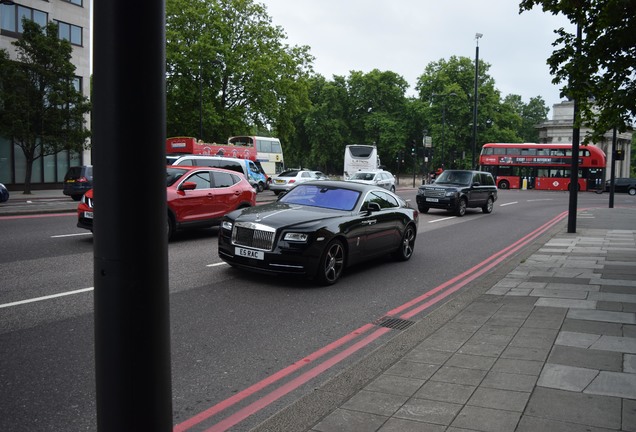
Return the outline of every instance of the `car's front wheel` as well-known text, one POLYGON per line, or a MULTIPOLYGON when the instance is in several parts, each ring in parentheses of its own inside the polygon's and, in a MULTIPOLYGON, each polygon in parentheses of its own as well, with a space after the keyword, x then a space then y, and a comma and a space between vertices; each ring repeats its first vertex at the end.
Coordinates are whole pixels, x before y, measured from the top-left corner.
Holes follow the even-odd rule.
POLYGON ((482 211, 487 214, 491 213, 493 210, 494 205, 494 201, 492 197, 489 197, 486 204, 482 207, 482 211))
POLYGON ((465 198, 461 198, 458 202, 456 207, 455 212, 458 217, 461 217, 465 215, 467 206, 467 203, 465 198))
POLYGON ((320 283, 324 285, 333 285, 340 277, 344 268, 345 262, 345 252, 343 244, 340 240, 335 239, 328 244, 320 260, 317 274, 317 278, 320 283))
POLYGON ((421 213, 427 213, 429 211, 429 207, 419 206, 418 207, 418 211, 421 213))
POLYGON ((169 214, 168 213, 167 222, 167 227, 166 232, 167 238, 168 240, 172 239, 173 236, 175 231, 175 223, 171 215, 169 214))
POLYGON ((406 261, 410 259, 413 253, 415 244, 416 234, 415 229, 413 225, 408 225, 405 230, 402 239, 400 246, 394 253, 395 258, 400 261, 406 261))

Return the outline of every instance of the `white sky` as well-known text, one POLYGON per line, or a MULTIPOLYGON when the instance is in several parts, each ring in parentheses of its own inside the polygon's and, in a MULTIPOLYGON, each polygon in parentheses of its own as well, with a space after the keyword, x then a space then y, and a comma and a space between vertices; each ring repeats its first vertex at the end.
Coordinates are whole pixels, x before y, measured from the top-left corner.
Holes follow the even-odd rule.
POLYGON ((554 49, 555 29, 563 27, 572 32, 572 27, 566 18, 545 13, 538 7, 519 14, 519 0, 256 0, 265 5, 274 25, 281 26, 287 35, 288 45, 310 45, 316 72, 331 80, 334 75, 348 76, 351 70, 366 72, 376 69, 398 73, 409 83, 408 96, 415 95, 415 82, 429 63, 453 56, 475 58, 475 33, 483 33, 479 42, 479 58, 491 65, 489 72, 502 96, 518 93, 526 104, 531 97, 541 96, 551 110, 553 105, 559 102, 559 86, 553 85, 546 61, 554 49))

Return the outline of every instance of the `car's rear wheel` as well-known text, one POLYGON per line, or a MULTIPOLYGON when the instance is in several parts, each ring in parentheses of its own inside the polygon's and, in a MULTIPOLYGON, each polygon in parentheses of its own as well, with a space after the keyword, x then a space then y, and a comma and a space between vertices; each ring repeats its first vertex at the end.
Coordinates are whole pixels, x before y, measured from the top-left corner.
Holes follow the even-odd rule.
POLYGON ((168 213, 167 222, 167 229, 166 233, 167 237, 168 240, 172 239, 173 236, 175 231, 175 223, 173 217, 169 214, 168 213))
POLYGON ((340 240, 335 239, 328 244, 320 260, 317 274, 317 278, 320 283, 324 285, 333 285, 340 277, 344 268, 345 262, 345 252, 343 244, 340 240))
POLYGON ((462 198, 458 201, 455 212, 458 217, 461 217, 465 215, 467 206, 466 198, 462 198))
POLYGON ((632 196, 635 196, 636 194, 636 188, 631 188, 628 190, 628 194, 632 196))
POLYGON ((402 239, 400 246, 394 253, 395 258, 400 261, 406 261, 410 259, 413 253, 415 244, 416 234, 415 229, 413 225, 408 225, 405 230, 402 239))
POLYGON ((482 211, 487 214, 491 213, 493 210, 494 205, 494 201, 492 197, 489 197, 486 204, 482 207, 482 211))

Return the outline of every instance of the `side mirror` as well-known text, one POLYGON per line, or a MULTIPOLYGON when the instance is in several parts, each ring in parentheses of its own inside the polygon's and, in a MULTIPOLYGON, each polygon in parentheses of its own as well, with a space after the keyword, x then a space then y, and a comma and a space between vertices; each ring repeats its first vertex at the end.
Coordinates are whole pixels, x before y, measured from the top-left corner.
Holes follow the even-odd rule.
POLYGON ((376 212, 381 210, 381 208, 379 204, 375 202, 369 202, 367 208, 368 211, 371 212, 376 212))
POLYGON ((196 189, 197 185, 196 183, 192 182, 187 182, 187 181, 180 185, 179 190, 192 190, 196 189))

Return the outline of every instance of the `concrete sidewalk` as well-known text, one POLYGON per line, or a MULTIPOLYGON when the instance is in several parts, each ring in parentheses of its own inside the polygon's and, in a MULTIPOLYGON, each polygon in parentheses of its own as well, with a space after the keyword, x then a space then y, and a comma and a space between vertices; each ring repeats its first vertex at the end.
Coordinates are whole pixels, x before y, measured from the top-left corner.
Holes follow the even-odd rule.
POLYGON ((319 432, 364 431, 397 432, 426 431, 636 431, 636 209, 615 208, 580 211, 577 216, 577 233, 569 234, 564 220, 549 235, 537 241, 532 250, 509 266, 499 279, 472 287, 400 334, 356 365, 258 426, 252 431, 314 431, 319 432))

